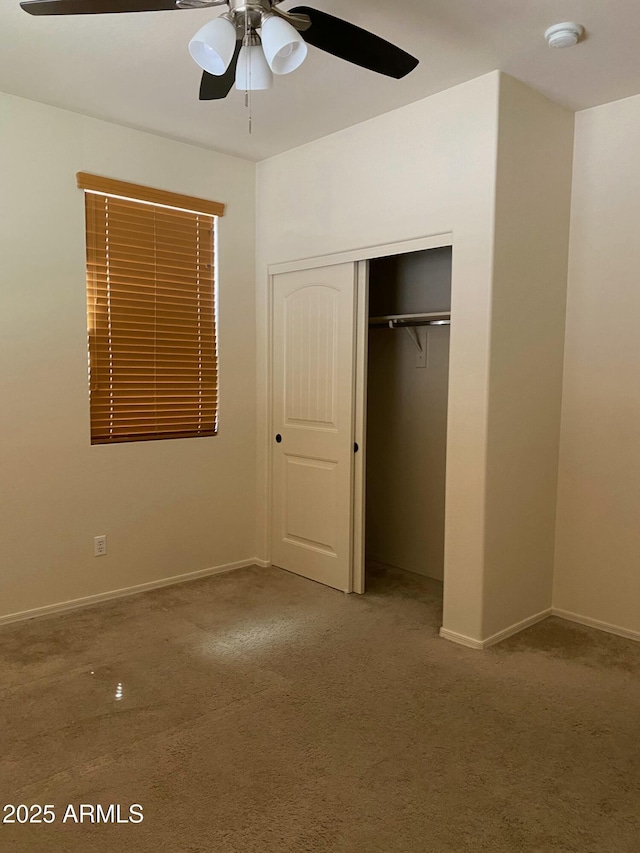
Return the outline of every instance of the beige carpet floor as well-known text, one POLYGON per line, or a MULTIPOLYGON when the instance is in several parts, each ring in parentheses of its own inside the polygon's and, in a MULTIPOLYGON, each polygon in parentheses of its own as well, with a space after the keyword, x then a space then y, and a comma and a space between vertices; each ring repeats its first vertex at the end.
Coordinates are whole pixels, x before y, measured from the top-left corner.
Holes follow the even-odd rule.
POLYGON ((275 569, 251 568, 62 615, 0 628, 0 804, 53 804, 57 820, 50 824, 0 824, 0 851, 62 851, 66 853, 306 853, 435 853, 549 851, 560 853, 638 853, 640 849, 640 645, 552 618, 485 652, 467 650, 439 638, 441 588, 438 583, 396 571, 376 572, 365 597, 347 596, 275 569), (134 802, 143 805, 142 824, 62 823, 67 806, 120 804, 123 820, 134 802))

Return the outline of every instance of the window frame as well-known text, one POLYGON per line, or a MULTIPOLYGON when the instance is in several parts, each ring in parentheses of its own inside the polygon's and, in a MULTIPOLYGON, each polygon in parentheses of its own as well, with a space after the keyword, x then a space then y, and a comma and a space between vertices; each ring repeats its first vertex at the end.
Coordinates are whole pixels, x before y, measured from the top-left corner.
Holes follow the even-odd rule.
POLYGON ((214 436, 219 429, 218 250, 218 225, 225 208, 224 204, 78 172, 78 187, 84 190, 85 216, 87 318, 91 445, 214 436), (96 335, 96 316, 107 317, 108 334, 96 335), (110 389, 99 401, 95 393, 96 377, 110 389), (211 245, 204 247, 201 261, 200 244, 202 233, 210 233, 211 245), (117 273, 109 273, 109 252, 115 252, 117 273), (97 367, 99 355, 108 353, 109 365, 97 367), (205 288, 201 290, 201 269, 208 269, 205 288), (120 324, 119 336, 114 339, 112 323, 120 324), (109 210, 115 219, 109 236, 109 210), (105 222, 96 225, 96 209, 105 222), (99 211, 99 196, 104 199, 104 210, 99 211), (203 367, 202 352, 208 364, 203 367), (109 394, 116 405, 109 405, 109 394), (101 251, 105 262, 96 256, 101 251))

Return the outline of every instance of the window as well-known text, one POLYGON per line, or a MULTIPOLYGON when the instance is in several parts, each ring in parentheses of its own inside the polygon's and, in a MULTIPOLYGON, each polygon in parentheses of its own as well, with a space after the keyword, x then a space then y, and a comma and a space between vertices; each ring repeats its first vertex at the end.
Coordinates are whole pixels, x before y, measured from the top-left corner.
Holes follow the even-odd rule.
POLYGON ((87 299, 91 433, 91 444, 215 435, 217 430, 218 408, 218 373, 216 331, 215 233, 217 217, 225 212, 222 204, 79 173, 77 185, 85 191, 87 266, 87 299))

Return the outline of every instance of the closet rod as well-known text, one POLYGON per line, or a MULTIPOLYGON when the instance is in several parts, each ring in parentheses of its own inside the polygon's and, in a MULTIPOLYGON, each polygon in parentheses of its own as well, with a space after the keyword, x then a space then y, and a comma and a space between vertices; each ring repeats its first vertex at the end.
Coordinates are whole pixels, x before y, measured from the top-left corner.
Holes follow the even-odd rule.
POLYGON ((406 328, 411 326, 450 325, 450 312, 431 312, 429 313, 394 315, 388 315, 369 318, 369 326, 386 327, 393 329, 398 328, 406 328))

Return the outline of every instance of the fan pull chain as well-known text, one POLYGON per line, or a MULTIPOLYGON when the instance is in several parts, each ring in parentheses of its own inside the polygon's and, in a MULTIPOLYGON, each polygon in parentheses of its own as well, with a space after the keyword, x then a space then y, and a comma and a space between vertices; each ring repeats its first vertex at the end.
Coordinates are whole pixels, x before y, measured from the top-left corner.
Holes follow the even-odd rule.
POLYGON ((249 16, 245 13, 244 21, 245 25, 245 30, 243 43, 246 47, 246 54, 247 68, 246 79, 249 87, 245 90, 245 108, 248 109, 248 131, 250 136, 252 133, 252 108, 251 87, 252 83, 251 76, 252 67, 251 58, 251 35, 249 21, 249 16))

